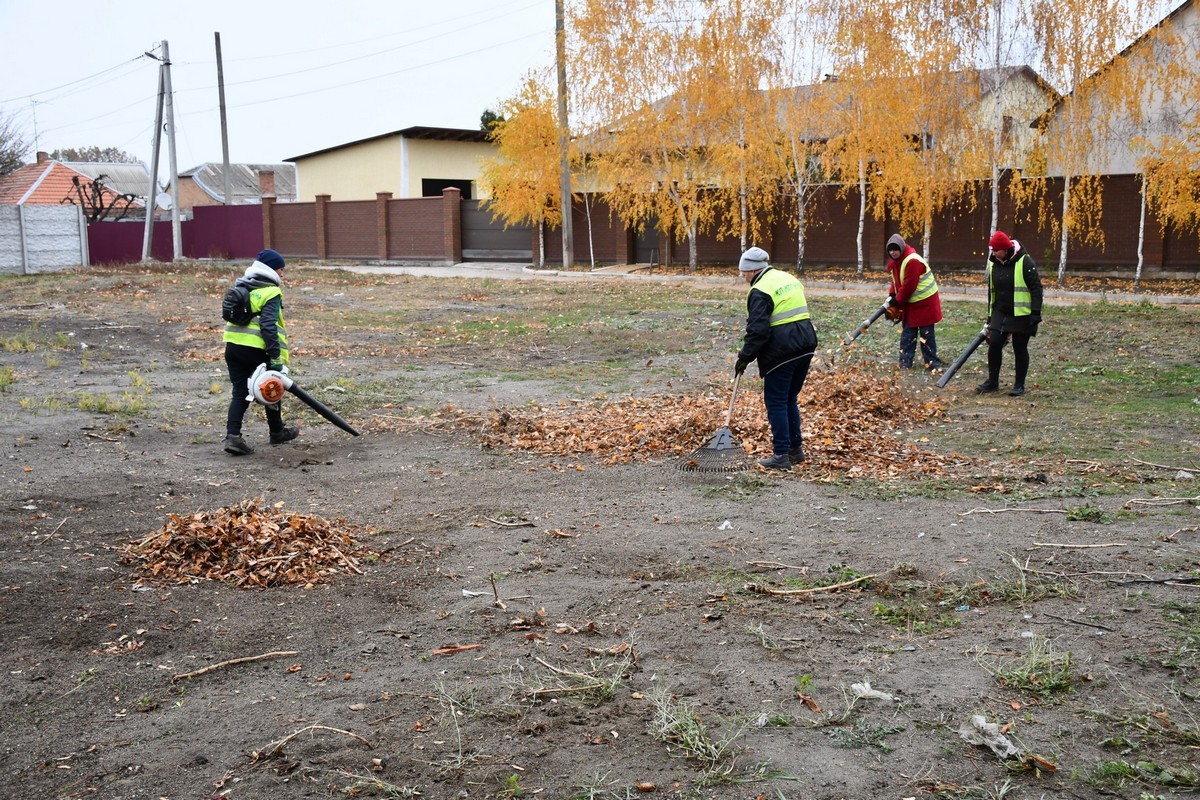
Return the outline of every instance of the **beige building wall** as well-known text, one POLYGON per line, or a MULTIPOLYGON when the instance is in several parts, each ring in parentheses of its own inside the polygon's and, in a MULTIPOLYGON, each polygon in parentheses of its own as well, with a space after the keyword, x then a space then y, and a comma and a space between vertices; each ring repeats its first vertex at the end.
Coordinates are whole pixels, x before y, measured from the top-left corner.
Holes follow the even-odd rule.
MULTIPOLYGON (((1159 143, 1165 137, 1179 137, 1188 130, 1196 131, 1197 77, 1200 73, 1200 10, 1194 2, 1179 7, 1176 15, 1163 21, 1165 37, 1157 40, 1153 32, 1135 44, 1128 54, 1133 69, 1146 79, 1139 103, 1142 119, 1136 120, 1126 114, 1108 120, 1105 128, 1096 130, 1097 139, 1089 150, 1085 172, 1089 174, 1140 174, 1139 161, 1145 151, 1143 142, 1159 143), (1193 81, 1192 86, 1184 88, 1182 97, 1178 87, 1162 86, 1169 80, 1193 81), (1169 77, 1173 70, 1176 77, 1169 77)), ((1092 97, 1080 98, 1072 95, 1059 108, 1047 128, 1047 137, 1063 136, 1060 115, 1066 114, 1070 103, 1082 104, 1080 111, 1084 120, 1104 119, 1092 105, 1106 101, 1092 97)), ((1048 168, 1051 175, 1062 175, 1062 166, 1051 163, 1048 168)))
POLYGON ((1026 72, 1018 72, 1005 81, 999 90, 1000 110, 996 113, 996 93, 989 92, 981 98, 977 118, 981 127, 992 131, 996 119, 1010 118, 1005 138, 1005 152, 1000 165, 1004 168, 1025 169, 1029 155, 1041 135, 1030 125, 1050 108, 1052 99, 1040 85, 1026 72))
POLYGON ((402 138, 396 136, 377 139, 302 158, 296 160, 297 178, 297 199, 301 202, 312 202, 318 194, 327 194, 335 201, 360 200, 375 200, 377 192, 392 192, 396 198, 407 196, 401 181, 402 159, 402 138))
POLYGON ((444 141, 422 139, 405 139, 402 166, 402 185, 406 188, 403 197, 420 197, 422 193, 422 179, 447 179, 468 180, 472 182, 472 200, 487 196, 485 187, 481 183, 481 168, 483 160, 495 157, 496 147, 491 143, 444 141))
POLYGON ((312 202, 318 194, 328 194, 333 201, 374 200, 378 192, 391 192, 396 199, 422 197, 422 179, 470 180, 472 184, 472 199, 488 196, 480 181, 482 162, 494 156, 495 146, 489 143, 449 141, 388 136, 297 159, 296 164, 299 202, 312 202))

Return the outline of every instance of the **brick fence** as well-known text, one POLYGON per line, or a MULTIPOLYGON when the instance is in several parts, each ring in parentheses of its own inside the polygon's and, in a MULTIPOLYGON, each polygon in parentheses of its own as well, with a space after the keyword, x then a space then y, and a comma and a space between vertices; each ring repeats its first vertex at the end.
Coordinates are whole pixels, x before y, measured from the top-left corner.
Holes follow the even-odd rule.
MULTIPOLYGON (((462 198, 453 187, 436 198, 395 199, 388 193, 379 193, 374 201, 336 201, 322 194, 312 203, 275 203, 271 197, 263 198, 263 243, 293 258, 455 263, 463 260, 462 198)), ((1071 241, 1068 250, 1068 270, 1130 274, 1137 262, 1140 198, 1137 176, 1108 176, 1102 180, 1104 246, 1071 241)), ((986 257, 991 215, 989 183, 981 183, 975 195, 934 219, 931 261, 941 268, 980 268, 986 257)), ((806 239, 806 266, 841 266, 857 264, 858 190, 839 198, 835 187, 824 187, 809 208, 810 225, 806 239)), ((574 256, 577 264, 589 264, 593 253, 598 264, 632 263, 638 232, 618 220, 599 197, 587 207, 578 199, 573 209, 574 256)), ((1150 214, 1145 221, 1143 277, 1200 277, 1200 236, 1165 228, 1150 214)), ((1002 186, 999 227, 1024 245, 1047 274, 1057 267, 1059 248, 1047 218, 1036 218, 1031 210, 1017 208, 1007 182, 1002 186)), ((768 250, 774 263, 785 265, 797 263, 797 236, 787 217, 772 221, 759 245, 768 250)), ((920 250, 920 231, 899 231, 891 220, 867 218, 864 231, 865 258, 869 265, 883 265, 885 241, 892 233, 901 232, 920 250)), ((702 235, 697 246, 701 264, 735 264, 740 250, 738 239, 702 235)), ((640 234, 658 240, 655 250, 659 264, 678 263, 687 259, 687 244, 652 232, 640 234)), ((562 263, 561 232, 546 231, 547 263, 562 263)), ((1049 183, 1045 208, 1060 208, 1061 182, 1049 183)), ((538 253, 536 231, 520 229, 529 244, 511 252, 538 253)), ((491 260, 469 254, 467 260, 491 260)), ((504 227, 502 221, 493 221, 496 230, 504 227)))

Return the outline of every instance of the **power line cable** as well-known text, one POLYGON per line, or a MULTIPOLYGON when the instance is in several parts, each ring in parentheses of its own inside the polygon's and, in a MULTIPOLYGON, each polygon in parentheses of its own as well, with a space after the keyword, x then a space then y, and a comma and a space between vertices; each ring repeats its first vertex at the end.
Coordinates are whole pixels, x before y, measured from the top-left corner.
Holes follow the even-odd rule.
POLYGON ((29 99, 34 99, 39 96, 81 83, 103 75, 128 64, 146 58, 145 53, 132 59, 120 62, 113 66, 94 74, 54 87, 41 91, 18 96, 4 100, 0 100, 0 104, 19 101, 29 99))
MULTIPOLYGON (((463 30, 489 23, 503 15, 483 19, 475 23, 422 39, 342 60, 272 75, 240 81, 226 81, 225 87, 239 86, 290 77, 346 64, 386 54, 461 33, 463 30)), ((177 94, 181 92, 208 91, 215 87, 215 83, 205 86, 179 90, 177 94)), ((526 36, 516 40, 510 40, 507 44, 530 37, 526 36)), ((544 35, 544 32, 540 32, 532 35, 544 35)), ((198 62, 207 64, 212 62, 198 62)))

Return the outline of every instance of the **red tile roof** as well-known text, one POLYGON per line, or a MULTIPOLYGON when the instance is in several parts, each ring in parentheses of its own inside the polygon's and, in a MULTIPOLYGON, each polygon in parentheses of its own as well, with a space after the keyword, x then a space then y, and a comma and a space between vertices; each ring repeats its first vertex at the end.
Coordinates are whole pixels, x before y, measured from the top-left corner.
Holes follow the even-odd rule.
MULTIPOLYGON (((74 198, 78 204, 78 194, 72 180, 77 177, 86 189, 91 180, 88 176, 78 172, 58 161, 49 161, 22 167, 0 179, 0 205, 26 204, 31 205, 58 205, 68 198, 74 198)), ((106 189, 104 194, 111 200, 117 195, 106 189)))

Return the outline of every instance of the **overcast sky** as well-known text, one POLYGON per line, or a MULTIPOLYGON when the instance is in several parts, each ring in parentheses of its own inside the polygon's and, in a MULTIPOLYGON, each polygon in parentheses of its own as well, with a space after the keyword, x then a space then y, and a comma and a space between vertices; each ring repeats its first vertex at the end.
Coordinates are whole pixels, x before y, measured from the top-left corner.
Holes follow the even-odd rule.
MULTIPOLYGON (((291 157, 412 126, 478 129, 481 113, 516 94, 523 76, 532 69, 554 68, 554 0, 239 0, 204 0, 186 3, 128 0, 116 4, 62 0, 44 4, 25 0, 0 0, 0 76, 0 117, 10 117, 35 150, 91 146, 120 148, 149 164, 151 160, 160 63, 144 54, 162 55, 161 41, 168 42, 174 95, 178 169, 223 161, 215 34, 220 33, 230 156, 234 163, 277 163, 291 157)), ((165 138, 160 159, 160 174, 169 169, 165 138)))

